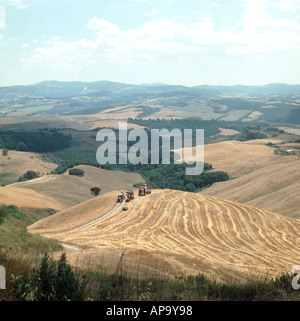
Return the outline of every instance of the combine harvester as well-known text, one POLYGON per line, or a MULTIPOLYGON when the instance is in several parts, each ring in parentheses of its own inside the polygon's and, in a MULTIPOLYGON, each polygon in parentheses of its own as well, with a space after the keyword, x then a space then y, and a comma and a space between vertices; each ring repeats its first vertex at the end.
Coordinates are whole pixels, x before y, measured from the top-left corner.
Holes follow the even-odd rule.
POLYGON ((149 189, 148 191, 147 184, 144 183, 140 186, 139 191, 139 196, 145 196, 151 194, 151 192, 149 189))
POLYGON ((127 191, 126 196, 126 202, 129 202, 134 199, 134 192, 132 190, 128 190, 130 191, 127 191))

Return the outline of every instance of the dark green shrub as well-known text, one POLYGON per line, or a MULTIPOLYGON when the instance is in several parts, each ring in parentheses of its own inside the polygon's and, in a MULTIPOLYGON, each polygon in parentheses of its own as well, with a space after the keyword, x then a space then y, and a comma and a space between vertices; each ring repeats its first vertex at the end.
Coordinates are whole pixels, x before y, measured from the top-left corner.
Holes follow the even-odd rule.
POLYGON ((4 222, 4 218, 8 216, 9 212, 9 210, 5 204, 1 204, 0 207, 0 225, 4 222))
POLYGON ((30 300, 37 301, 82 301, 85 297, 85 293, 86 281, 80 281, 75 274, 70 265, 67 264, 65 252, 57 262, 50 259, 46 253, 40 264, 39 269, 33 269, 32 275, 25 274, 20 277, 15 277, 14 288, 15 295, 17 299, 26 301, 30 300))
POLYGON ((84 172, 85 173, 82 169, 74 168, 75 169, 70 169, 69 171, 69 175, 73 175, 81 177, 84 176, 84 172))
POLYGON ((29 180, 40 177, 40 173, 39 172, 35 172, 31 170, 28 170, 23 176, 19 177, 18 182, 26 181, 29 180))

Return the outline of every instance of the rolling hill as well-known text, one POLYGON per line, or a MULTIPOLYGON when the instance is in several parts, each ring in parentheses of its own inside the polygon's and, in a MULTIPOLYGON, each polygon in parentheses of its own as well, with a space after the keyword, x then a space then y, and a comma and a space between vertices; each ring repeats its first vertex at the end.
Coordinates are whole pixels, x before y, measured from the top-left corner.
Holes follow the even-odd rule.
POLYGON ((27 208, 47 208, 54 209, 61 212, 65 207, 51 198, 29 189, 14 187, 0 187, 0 202, 7 205, 14 205, 18 207, 27 208))
POLYGON ((211 86, 205 85, 192 87, 168 85, 138 85, 117 83, 105 81, 87 82, 70 82, 46 81, 41 83, 25 86, 0 87, 0 113, 9 123, 14 116, 10 113, 21 112, 25 114, 25 118, 29 122, 28 116, 38 115, 38 119, 32 116, 31 121, 40 120, 42 115, 61 115, 60 122, 64 121, 69 122, 64 116, 80 115, 85 116, 90 115, 89 122, 99 115, 104 118, 97 119, 126 119, 130 117, 151 118, 178 118, 198 117, 204 119, 214 119, 232 121, 238 120, 247 122, 258 121, 299 123, 300 98, 300 85, 270 84, 263 86, 211 86))
POLYGON ((153 190, 151 195, 136 198, 128 204, 128 211, 124 212, 119 208, 111 212, 116 204, 115 193, 109 193, 85 202, 42 220, 28 227, 29 232, 51 238, 77 246, 77 250, 68 252, 69 259, 75 264, 107 263, 114 270, 120 261, 120 255, 124 252, 124 267, 135 273, 139 269, 160 271, 164 275, 180 276, 203 273, 209 277, 227 282, 254 276, 273 276, 288 272, 300 261, 299 251, 295 246, 300 240, 300 221, 267 211, 206 195, 170 190, 153 190), (111 215, 105 215, 109 210, 111 215), (88 222, 94 222, 89 227, 88 222))
MULTIPOLYGON (((225 182, 219 182, 201 192, 204 194, 214 196, 224 199, 246 204, 252 205, 258 208, 271 211, 288 216, 300 218, 300 197, 298 192, 300 188, 300 160, 297 155, 284 156, 274 153, 274 148, 265 145, 268 141, 283 147, 282 140, 276 138, 272 140, 259 140, 244 142, 222 142, 205 146, 205 161, 209 162, 217 170, 226 171, 232 179, 225 182)), ((296 143, 296 148, 300 147, 300 143, 296 143)))
POLYGON ((138 174, 119 171, 112 171, 84 165, 73 167, 84 170, 85 173, 83 177, 72 176, 68 174, 68 170, 64 175, 48 175, 41 178, 14 184, 15 187, 21 188, 30 189, 52 198, 66 207, 69 207, 80 203, 90 199, 93 197, 90 192, 90 188, 96 186, 101 188, 101 194, 104 193, 115 190, 121 190, 125 191, 129 189, 132 189, 134 184, 144 182, 143 178, 138 174))
POLYGON ((9 150, 7 156, 2 156, 2 150, 0 150, 0 184, 3 185, 9 184, 17 181, 20 176, 21 176, 29 170, 34 170, 32 171, 38 172, 42 175, 49 173, 58 166, 50 159, 38 153, 9 150))

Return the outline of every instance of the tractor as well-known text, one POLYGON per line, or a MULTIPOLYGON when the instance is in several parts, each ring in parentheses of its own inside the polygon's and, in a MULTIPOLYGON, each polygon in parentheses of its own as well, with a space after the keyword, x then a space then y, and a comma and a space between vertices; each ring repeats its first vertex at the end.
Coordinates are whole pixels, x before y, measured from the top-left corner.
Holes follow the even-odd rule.
POLYGON ((124 193, 120 193, 118 196, 117 201, 119 203, 123 201, 125 197, 124 193))

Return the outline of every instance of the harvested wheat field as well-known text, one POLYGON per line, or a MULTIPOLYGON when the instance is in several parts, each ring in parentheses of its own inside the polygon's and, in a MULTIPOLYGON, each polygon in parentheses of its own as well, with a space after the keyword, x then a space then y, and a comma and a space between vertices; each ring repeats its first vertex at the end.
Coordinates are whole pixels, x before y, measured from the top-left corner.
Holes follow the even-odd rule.
POLYGON ((82 267, 93 263, 104 263, 112 270, 116 269, 123 252, 123 265, 134 273, 145 271, 151 269, 165 275, 178 277, 190 274, 203 273, 209 277, 222 281, 240 280, 252 276, 273 276, 290 271, 300 260, 300 254, 296 245, 300 240, 300 221, 256 208, 200 194, 170 190, 153 190, 151 195, 143 197, 138 196, 127 205, 129 209, 124 213, 116 202, 117 192, 104 195, 44 219, 28 227, 29 232, 58 240, 63 243, 71 244, 79 250, 68 250, 68 259, 82 267))
POLYGON ((272 211, 290 217, 300 218, 300 196, 299 192, 300 186, 300 161, 297 156, 290 156, 271 155, 251 160, 245 160, 233 166, 224 166, 219 169, 229 172, 234 179, 224 182, 217 183, 202 191, 203 194, 219 197, 220 198, 254 206, 263 209, 272 211))
MULTIPOLYGON (((205 161, 213 165, 214 170, 224 171, 229 174, 231 180, 217 183, 201 192, 204 194, 214 196, 224 199, 254 206, 266 210, 292 217, 300 218, 300 196, 299 192, 300 186, 300 160, 297 155, 287 156, 282 156, 274 153, 274 148, 265 145, 269 142, 275 144, 283 142, 277 139, 272 139, 256 140, 244 142, 231 141, 205 145, 205 161)), ((288 137, 284 139, 292 139, 288 137)))
POLYGON ((51 198, 41 194, 29 189, 20 188, 7 186, 8 187, 0 187, 0 202, 9 205, 14 205, 19 207, 32 208, 50 208, 59 211, 64 209, 64 206, 57 202, 51 198))
MULTIPOLYGON (((271 139, 269 140, 255 140, 243 142, 239 141, 224 141, 216 143, 210 144, 206 144, 204 147, 204 161, 208 163, 212 164, 215 169, 220 170, 221 167, 229 165, 234 168, 235 164, 245 160, 249 160, 256 159, 260 157, 274 154, 274 149, 266 145, 268 142, 277 143, 281 141, 277 140, 271 139)), ((196 147, 192 147, 193 155, 196 147)), ((190 159, 184 159, 187 161, 190 159)), ((176 152, 176 150, 173 151, 176 152)))

